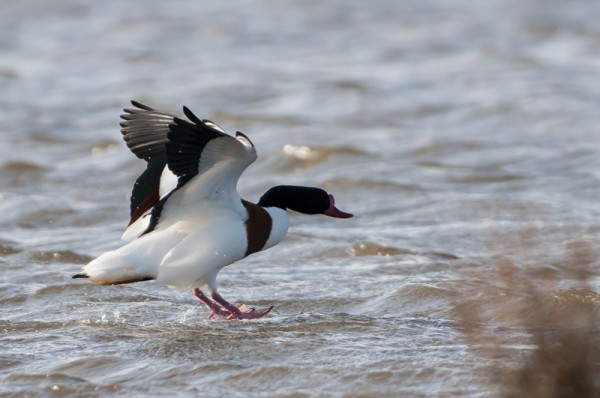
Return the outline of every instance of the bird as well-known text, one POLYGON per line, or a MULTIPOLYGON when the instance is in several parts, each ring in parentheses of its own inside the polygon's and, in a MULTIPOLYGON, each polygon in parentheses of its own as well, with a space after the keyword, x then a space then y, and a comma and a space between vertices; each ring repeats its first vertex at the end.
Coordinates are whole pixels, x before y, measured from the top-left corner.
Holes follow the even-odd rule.
POLYGON ((289 220, 288 210, 311 215, 320 214, 343 220, 354 216, 336 208, 334 196, 321 188, 290 185, 278 185, 267 190, 256 203, 241 198, 237 191, 237 182, 244 170, 257 159, 256 148, 248 136, 238 131, 233 136, 208 119, 200 119, 184 105, 183 118, 155 109, 132 99, 133 108, 125 108, 120 125, 123 138, 127 146, 135 156, 146 161, 146 168, 135 181, 130 198, 130 221, 121 238, 127 242, 115 250, 105 252, 84 266, 81 273, 71 276, 76 279, 84 279, 102 285, 115 285, 153 280, 173 287, 183 292, 190 290, 211 311, 209 318, 218 317, 228 319, 256 319, 267 315, 274 307, 259 308, 249 307, 244 304, 233 304, 223 298, 217 290, 217 275, 221 269, 252 254, 272 247, 282 241, 288 230, 289 220))

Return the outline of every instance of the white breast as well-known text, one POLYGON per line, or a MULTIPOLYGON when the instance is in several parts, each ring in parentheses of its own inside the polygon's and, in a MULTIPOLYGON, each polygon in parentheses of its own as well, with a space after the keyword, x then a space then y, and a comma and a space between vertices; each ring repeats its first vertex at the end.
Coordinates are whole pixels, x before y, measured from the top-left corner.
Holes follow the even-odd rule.
POLYGON ((284 238, 287 233, 289 225, 289 216, 286 210, 275 207, 264 208, 268 212, 272 219, 272 225, 271 232, 267 241, 263 249, 267 249, 277 244, 284 238))

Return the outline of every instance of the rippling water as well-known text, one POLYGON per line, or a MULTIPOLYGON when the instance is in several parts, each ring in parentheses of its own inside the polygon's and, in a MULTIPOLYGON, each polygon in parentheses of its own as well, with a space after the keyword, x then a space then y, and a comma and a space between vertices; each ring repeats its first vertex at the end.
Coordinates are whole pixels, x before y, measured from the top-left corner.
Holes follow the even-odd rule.
MULTIPOLYGON (((594 0, 386 1, 345 1, 149 2, 31 1, 3 4, 0 41, 0 263, 0 394, 23 396, 61 394, 139 396, 149 395, 254 396, 493 396, 486 374, 489 363, 471 350, 457 327, 455 294, 463 278, 489 271, 498 256, 508 256, 524 266, 536 263, 558 268, 573 243, 583 242, 596 250, 600 228, 600 148, 599 143, 600 3, 594 0), (184 105, 230 130, 248 133, 258 148, 260 158, 245 174, 238 188, 245 198, 255 200, 270 186, 283 183, 321 186, 334 193, 340 207, 357 215, 348 221, 294 215, 289 235, 280 245, 225 269, 219 277, 222 294, 232 300, 276 308, 270 316, 256 321, 207 320, 207 311, 193 297, 153 283, 99 287, 69 278, 80 266, 105 250, 117 247, 127 220, 129 189, 143 166, 121 142, 117 116, 132 97, 175 113, 184 105)), ((521 351, 518 331, 505 330, 505 338, 521 351)), ((592 290, 600 288, 595 275, 590 281, 592 290)))

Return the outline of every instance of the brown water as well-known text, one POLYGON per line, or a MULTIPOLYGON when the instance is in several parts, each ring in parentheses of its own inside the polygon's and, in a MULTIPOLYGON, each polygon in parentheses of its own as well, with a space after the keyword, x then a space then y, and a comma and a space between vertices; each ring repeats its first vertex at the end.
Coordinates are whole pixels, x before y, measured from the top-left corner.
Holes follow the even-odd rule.
MULTIPOLYGON (((0 270, 0 396, 215 396, 238 397, 495 396, 486 374, 494 359, 482 359, 467 345, 456 323, 456 294, 465 275, 487 274, 499 254, 524 265, 539 262, 558 268, 574 241, 597 247, 600 228, 600 143, 599 139, 600 3, 594 0, 388 1, 347 1, 150 2, 32 1, 4 3, 0 15, 0 270), (289 236, 280 245, 225 269, 218 278, 223 296, 258 306, 275 305, 274 313, 257 321, 209 320, 207 310, 191 296, 153 283, 99 287, 70 278, 82 265, 105 250, 117 247, 127 220, 129 189, 143 166, 121 142, 117 116, 132 97, 175 113, 184 105, 230 130, 248 133, 259 150, 259 160, 244 174, 238 190, 253 201, 275 184, 319 185, 334 193, 340 207, 357 215, 345 221, 293 214, 289 236)), ((518 330, 504 329, 502 338, 517 352, 529 349, 518 330)), ((592 291, 600 287, 595 275, 590 281, 592 291)))

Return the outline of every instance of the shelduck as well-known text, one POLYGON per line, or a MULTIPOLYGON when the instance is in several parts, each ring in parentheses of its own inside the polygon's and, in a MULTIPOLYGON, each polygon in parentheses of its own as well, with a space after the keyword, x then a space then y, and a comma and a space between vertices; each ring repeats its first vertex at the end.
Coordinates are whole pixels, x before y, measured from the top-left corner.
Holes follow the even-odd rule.
POLYGON ((147 161, 146 169, 135 182, 131 196, 129 224, 121 238, 129 242, 118 249, 104 253, 83 267, 83 271, 72 278, 83 278, 98 284, 121 284, 152 280, 172 286, 182 291, 191 290, 211 311, 210 318, 215 316, 231 319, 251 319, 263 317, 274 308, 250 308, 243 304, 234 305, 225 300, 217 291, 217 274, 224 267, 259 251, 267 249, 279 243, 287 233, 289 223, 287 209, 307 214, 319 214, 339 218, 349 218, 353 216, 336 208, 334 196, 319 188, 284 185, 276 186, 268 190, 256 204, 240 198, 236 188, 237 182, 243 172, 258 156, 251 139, 239 131, 232 137, 210 120, 197 118, 187 107, 182 107, 187 120, 155 109, 136 101, 132 101, 133 109, 123 109, 121 132, 128 147, 136 156, 147 161))

